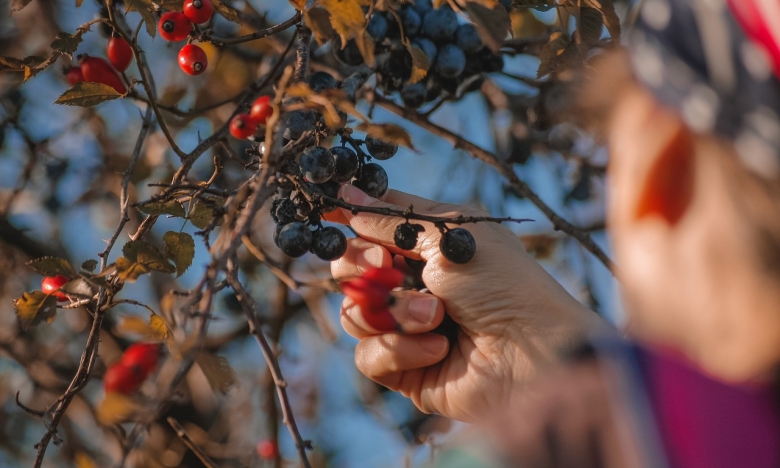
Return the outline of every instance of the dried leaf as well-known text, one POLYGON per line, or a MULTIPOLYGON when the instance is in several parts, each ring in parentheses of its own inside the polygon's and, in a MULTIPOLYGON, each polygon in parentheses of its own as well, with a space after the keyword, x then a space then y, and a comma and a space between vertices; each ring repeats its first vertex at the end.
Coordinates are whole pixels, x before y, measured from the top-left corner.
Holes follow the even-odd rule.
POLYGON ((182 204, 177 200, 172 200, 165 202, 149 202, 137 205, 137 209, 142 212, 149 215, 168 215, 182 218, 186 217, 186 212, 182 204))
POLYGON ((304 11, 305 24, 310 28, 317 42, 321 45, 325 43, 334 36, 335 32, 331 25, 330 14, 324 8, 317 7, 304 11))
POLYGON ((116 392, 108 392, 100 403, 97 408, 97 418, 100 423, 106 425, 112 425, 128 421, 141 409, 140 405, 127 396, 116 392))
MULTIPOLYGON (((620 20, 615 10, 613 0, 582 0, 582 5, 588 6, 596 9, 602 13, 603 17, 603 22, 610 34, 614 42, 619 42, 621 37, 621 31, 620 20)), ((569 2, 575 2, 578 0, 569 0, 569 2)))
POLYGON ((195 244, 193 239, 188 233, 180 233, 169 231, 162 237, 165 244, 165 257, 173 261, 176 267, 177 277, 181 276, 191 264, 193 260, 195 252, 195 244))
POLYGON ((536 37, 542 35, 548 30, 548 26, 537 18, 530 9, 526 9, 522 10, 513 10, 510 14, 510 18, 512 22, 513 36, 516 38, 523 38, 536 37))
POLYGON ((172 11, 183 12, 183 2, 180 0, 154 0, 154 3, 163 10, 168 11, 172 11))
POLYGON ((55 104, 84 107, 90 107, 106 101, 113 100, 123 96, 110 86, 100 83, 81 82, 76 84, 60 96, 55 102, 55 104))
POLYGON ((366 32, 359 34, 355 37, 355 42, 363 58, 365 64, 370 67, 375 67, 375 43, 366 32))
POLYGON ((414 150, 410 135, 408 133, 403 127, 395 124, 375 124, 364 122, 356 127, 356 130, 363 131, 369 136, 382 140, 386 142, 404 146, 414 150))
POLYGON ((133 333, 142 336, 145 341, 163 342, 169 339, 171 334, 165 322, 162 317, 156 314, 151 314, 148 322, 137 316, 124 317, 116 328, 124 333, 133 333))
POLYGON ((585 46, 591 46, 598 43, 601 36, 603 23, 602 22, 602 14, 596 9, 588 7, 583 7, 579 9, 577 20, 577 28, 574 35, 579 35, 580 43, 585 46))
POLYGON ((97 260, 91 259, 88 260, 84 261, 81 266, 82 270, 88 271, 90 272, 94 271, 98 264, 97 260))
MULTIPOLYGON (((210 224, 215 214, 216 207, 214 201, 210 199, 199 199, 194 202, 194 204, 190 211, 188 218, 193 225, 200 229, 206 229, 210 224)), ((217 223, 219 226, 220 222, 217 223)))
POLYGON ((214 391, 225 395, 229 389, 236 383, 236 377, 234 371, 226 358, 206 353, 200 353, 196 359, 196 362, 205 376, 209 384, 214 391))
POLYGON ((428 55, 423 50, 408 43, 405 45, 412 58, 412 72, 408 82, 410 85, 418 82, 426 76, 431 65, 428 55))
POLYGON ((150 272, 150 270, 143 265, 123 257, 118 257, 115 263, 115 266, 118 277, 123 281, 133 283, 142 275, 150 272))
POLYGON ((78 32, 74 36, 66 32, 59 32, 54 40, 51 44, 52 49, 56 50, 69 57, 71 57, 76 52, 78 47, 82 40, 82 33, 78 32))
POLYGON ((341 43, 346 44, 348 40, 360 36, 366 25, 366 19, 361 6, 369 6, 370 0, 320 0, 321 5, 330 13, 331 25, 335 31, 341 38, 341 43))
POLYGON ((540 62, 540 66, 537 72, 537 77, 541 77, 550 73, 562 71, 568 67, 574 57, 575 59, 577 55, 576 45, 571 44, 569 36, 561 32, 556 32, 551 35, 549 41, 543 47, 539 56, 540 62))
POLYGON ((508 35, 512 35, 512 24, 508 13, 499 3, 492 8, 489 8, 481 4, 471 1, 466 3, 466 9, 470 18, 473 22, 482 41, 493 53, 498 53, 508 35))
POLYGON ((153 13, 154 7, 150 0, 124 0, 126 12, 136 11, 140 14, 144 22, 147 33, 153 38, 156 37, 157 31, 157 19, 153 13))
POLYGON ((73 276, 75 273, 68 261, 57 257, 44 257, 32 260, 27 262, 26 265, 39 274, 43 276, 54 276, 58 275, 73 276))
POLYGON ((157 341, 165 341, 171 337, 171 333, 166 323, 162 317, 156 314, 151 314, 149 321, 150 332, 149 339, 157 341))
POLYGON ((232 7, 228 5, 221 0, 212 0, 212 4, 215 10, 221 14, 224 18, 232 22, 240 23, 240 15, 238 11, 232 7))
POLYGON ((56 315, 56 307, 57 301, 54 296, 45 294, 41 291, 33 291, 31 292, 25 292, 13 302, 16 312, 17 317, 23 330, 27 331, 30 327, 38 325, 41 321, 52 322, 56 315))

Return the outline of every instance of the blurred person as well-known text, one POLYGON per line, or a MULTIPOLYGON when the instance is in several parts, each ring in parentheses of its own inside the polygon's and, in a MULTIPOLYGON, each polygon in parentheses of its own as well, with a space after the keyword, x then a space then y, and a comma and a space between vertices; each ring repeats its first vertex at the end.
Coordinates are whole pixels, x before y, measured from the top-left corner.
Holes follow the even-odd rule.
MULTIPOLYGON (((780 0, 645 0, 637 22, 629 33, 629 51, 598 58, 602 72, 587 88, 584 103, 594 121, 601 122, 610 148, 608 221, 629 316, 625 333, 638 344, 623 342, 600 318, 573 299, 524 250, 519 238, 504 226, 488 223, 465 225, 477 241, 477 255, 467 264, 453 264, 440 255, 438 230, 429 225, 412 252, 399 251, 392 242, 395 228, 403 219, 343 211, 359 237, 351 240, 346 256, 331 265, 335 279, 348 279, 374 267, 404 266, 401 255, 426 261, 422 277, 431 294, 397 290, 393 313, 405 333, 381 333, 371 328, 348 298, 342 303, 341 320, 346 332, 358 339, 355 364, 367 377, 410 398, 419 409, 491 429, 503 458, 474 460, 462 466, 583 467, 780 467, 780 415, 776 376, 780 355, 780 20, 780 0), (455 341, 433 332, 447 313, 460 326, 455 341)), ((339 195, 352 204, 403 209, 413 204, 416 212, 445 216, 486 214, 471 208, 442 204, 391 190, 381 202, 346 184, 339 195)))

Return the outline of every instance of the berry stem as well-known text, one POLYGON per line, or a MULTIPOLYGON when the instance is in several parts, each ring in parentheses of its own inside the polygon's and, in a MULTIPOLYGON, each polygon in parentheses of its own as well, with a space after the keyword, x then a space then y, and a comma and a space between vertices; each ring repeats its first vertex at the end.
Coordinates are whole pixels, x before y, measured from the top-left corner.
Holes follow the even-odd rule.
POLYGON ((298 23, 298 43, 296 53, 295 73, 293 78, 293 82, 300 82, 305 80, 308 70, 308 65, 310 53, 310 44, 312 36, 312 30, 305 24, 305 20, 301 17, 298 23))
POLYGON ((270 36, 287 29, 295 25, 301 21, 301 12, 296 12, 292 17, 283 22, 265 29, 261 30, 245 35, 229 38, 224 38, 212 36, 207 32, 201 34, 199 38, 201 42, 208 42, 218 47, 222 47, 239 44, 256 40, 270 36))

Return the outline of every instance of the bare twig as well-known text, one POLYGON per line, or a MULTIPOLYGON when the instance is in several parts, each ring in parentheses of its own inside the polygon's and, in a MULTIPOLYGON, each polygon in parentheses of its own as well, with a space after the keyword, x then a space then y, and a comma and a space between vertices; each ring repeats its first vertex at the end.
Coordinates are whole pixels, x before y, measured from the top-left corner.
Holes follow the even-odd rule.
POLYGON ((278 33, 291 27, 300 21, 301 17, 300 12, 296 12, 294 16, 287 20, 281 23, 259 31, 254 32, 250 34, 232 38, 224 38, 214 37, 207 34, 204 34, 201 39, 205 42, 209 42, 219 47, 238 44, 260 39, 278 33))
POLYGON ((310 52, 310 44, 312 36, 312 32, 306 24, 302 17, 298 24, 298 44, 296 54, 296 60, 294 80, 295 82, 304 81, 308 70, 308 64, 310 52))
POLYGON ((207 468, 219 468, 217 464, 212 460, 206 454, 195 442, 189 435, 181 424, 173 417, 168 417, 167 421, 181 440, 198 458, 207 468))

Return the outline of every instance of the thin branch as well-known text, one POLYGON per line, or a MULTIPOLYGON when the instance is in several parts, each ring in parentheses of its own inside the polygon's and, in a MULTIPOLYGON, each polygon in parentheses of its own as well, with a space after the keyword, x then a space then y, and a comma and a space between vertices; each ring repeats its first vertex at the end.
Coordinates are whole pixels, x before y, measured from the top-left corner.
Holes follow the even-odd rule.
POLYGON ((559 230, 574 238, 587 250, 596 257, 614 274, 614 264, 606 254, 593 240, 588 233, 570 223, 559 215, 549 206, 523 181, 516 175, 511 165, 503 161, 494 154, 482 148, 451 131, 431 122, 415 111, 407 109, 375 94, 374 99, 379 105, 393 113, 402 117, 435 135, 440 137, 453 144, 455 148, 462 149, 478 159, 497 169, 507 180, 512 188, 536 206, 552 223, 555 230, 559 230))
POLYGON ((230 38, 222 38, 210 36, 209 34, 204 34, 200 37, 202 41, 211 43, 218 47, 233 45, 260 39, 277 33, 287 29, 293 26, 301 20, 301 13, 297 11, 293 17, 281 23, 253 33, 241 36, 230 38))
POLYGON ((262 263, 266 265, 271 272, 291 290, 296 291, 303 287, 318 288, 333 292, 340 292, 339 288, 335 284, 334 280, 330 279, 314 282, 302 282, 295 279, 286 272, 284 268, 272 259, 261 249, 253 244, 248 236, 243 236, 242 239, 243 244, 251 254, 257 258, 262 263))
POLYGON ((236 297, 248 321, 250 332, 255 338, 261 349, 276 387, 282 413, 283 422, 287 427, 298 451, 300 461, 304 468, 311 468, 306 452, 307 448, 311 448, 310 443, 302 438, 293 415, 291 405, 286 391, 287 384, 284 380, 280 366, 261 328, 256 316, 257 305, 238 280, 236 270, 232 268, 227 271, 227 281, 236 293, 236 297))
POLYGON ((198 458, 207 468, 219 468, 217 464, 212 460, 206 454, 195 442, 189 435, 181 424, 173 417, 168 417, 167 421, 171 427, 172 427, 176 434, 182 441, 198 458))
POLYGON ((312 31, 305 23, 302 17, 298 24, 298 44, 296 54, 296 60, 294 82, 304 81, 308 70, 308 64, 310 53, 310 44, 312 36, 312 31))

